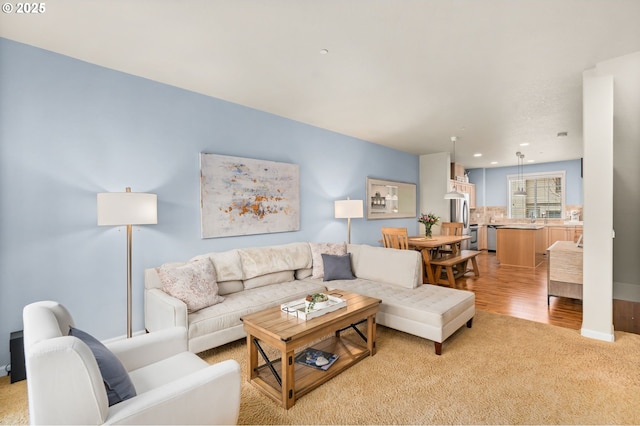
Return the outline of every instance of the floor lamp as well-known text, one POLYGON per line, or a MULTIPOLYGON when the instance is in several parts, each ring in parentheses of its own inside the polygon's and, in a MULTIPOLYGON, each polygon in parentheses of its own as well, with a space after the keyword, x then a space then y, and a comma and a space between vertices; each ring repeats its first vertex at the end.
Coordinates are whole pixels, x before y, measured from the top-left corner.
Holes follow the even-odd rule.
POLYGON ((363 218, 363 200, 352 200, 348 199, 346 200, 335 200, 334 205, 335 218, 348 218, 348 237, 347 241, 350 245, 351 222, 351 218, 363 218))
POLYGON ((131 269, 132 225, 157 224, 157 194, 139 193, 131 192, 131 188, 127 187, 125 193, 97 193, 97 221, 99 226, 126 226, 127 232, 127 338, 132 337, 132 274, 131 269))

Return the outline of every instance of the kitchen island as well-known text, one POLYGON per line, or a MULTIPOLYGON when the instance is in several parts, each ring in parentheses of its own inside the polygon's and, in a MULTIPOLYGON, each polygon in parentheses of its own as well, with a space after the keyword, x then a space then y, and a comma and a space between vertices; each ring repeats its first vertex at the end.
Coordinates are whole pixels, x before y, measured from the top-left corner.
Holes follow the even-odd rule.
POLYGON ((510 224, 497 227, 496 232, 496 257, 501 265, 515 266, 535 268, 542 263, 546 249, 545 244, 545 227, 542 225, 530 224, 510 224))

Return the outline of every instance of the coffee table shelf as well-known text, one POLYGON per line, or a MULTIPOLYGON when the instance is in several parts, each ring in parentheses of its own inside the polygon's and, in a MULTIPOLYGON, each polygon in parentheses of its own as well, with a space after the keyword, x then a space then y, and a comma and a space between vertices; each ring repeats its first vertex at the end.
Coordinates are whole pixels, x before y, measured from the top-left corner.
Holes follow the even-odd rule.
POLYGON ((296 318, 281 311, 278 306, 242 317, 244 328, 247 333, 248 361, 248 375, 247 380, 274 400, 287 409, 293 406, 297 398, 306 394, 368 356, 375 354, 375 318, 380 300, 344 291, 336 290, 332 292, 347 300, 347 307, 307 321, 296 318), (338 359, 325 371, 295 363, 294 358, 296 353, 308 346, 339 355, 338 359), (259 352, 263 351, 261 345, 267 345, 280 353, 280 358, 273 360, 266 359, 265 363, 259 365, 259 352), (363 323, 366 327, 365 333, 355 333, 347 335, 340 332, 358 323, 363 323), (364 336, 366 340, 362 340, 358 334, 364 336), (282 359, 286 360, 283 366, 282 359))
MULTIPOLYGON (((366 346, 343 338, 331 337, 312 345, 314 348, 339 355, 339 357, 331 367, 325 371, 295 363, 295 394, 297 398, 301 397, 342 372, 355 363, 370 355, 366 346)), ((278 402, 281 402, 281 388, 275 377, 269 370, 266 365, 258 366, 258 376, 254 380, 262 381, 266 386, 271 397, 278 402)), ((281 362, 279 360, 273 363, 275 369, 281 369, 281 362)))

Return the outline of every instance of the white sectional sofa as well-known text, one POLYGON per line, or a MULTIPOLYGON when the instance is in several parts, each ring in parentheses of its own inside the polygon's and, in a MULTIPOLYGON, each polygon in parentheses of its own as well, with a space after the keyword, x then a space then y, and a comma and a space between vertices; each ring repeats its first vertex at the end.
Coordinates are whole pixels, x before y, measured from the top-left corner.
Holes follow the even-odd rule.
POLYGON ((188 262, 168 264, 145 270, 145 328, 150 331, 182 325, 188 329, 189 350, 197 353, 245 337, 240 318, 244 315, 289 301, 302 298, 308 294, 341 289, 382 299, 376 321, 379 324, 434 341, 436 354, 440 355, 443 341, 465 324, 470 328, 475 311, 475 293, 422 283, 423 264, 421 255, 418 251, 389 249, 364 245, 344 245, 344 250, 351 254, 351 269, 356 279, 324 281, 322 277, 322 257, 318 254, 339 248, 339 244, 322 244, 301 242, 275 246, 240 249, 197 256, 188 262), (210 259, 214 267, 219 294, 225 299, 221 302, 191 313, 183 301, 164 292, 161 277, 164 270, 210 259))

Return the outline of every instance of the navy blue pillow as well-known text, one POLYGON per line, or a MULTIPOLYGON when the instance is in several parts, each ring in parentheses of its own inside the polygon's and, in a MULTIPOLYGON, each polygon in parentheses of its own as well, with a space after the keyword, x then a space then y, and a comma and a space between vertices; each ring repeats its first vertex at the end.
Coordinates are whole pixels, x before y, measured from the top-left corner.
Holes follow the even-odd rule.
POLYGON ((94 337, 87 333, 76 328, 70 327, 68 335, 77 337, 85 343, 90 348, 96 359, 101 373, 106 390, 110 406, 130 398, 136 396, 136 390, 126 370, 120 361, 110 350, 94 337))
POLYGON ((351 280, 355 279, 352 270, 351 265, 350 252, 343 255, 336 255, 322 254, 324 270, 324 276, 323 281, 342 280, 351 280))

